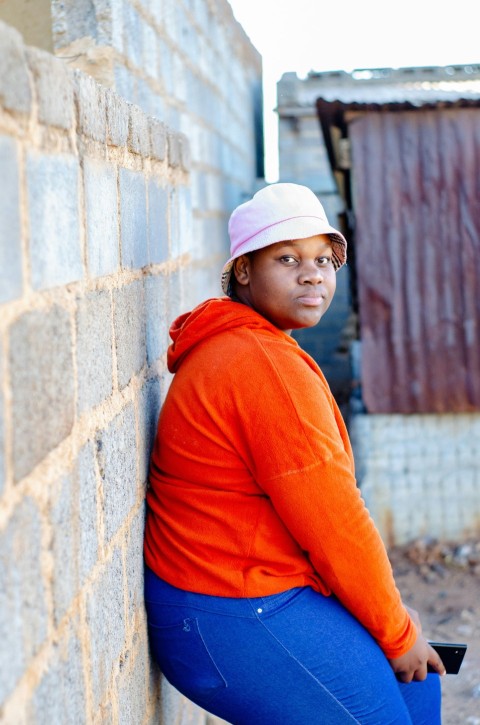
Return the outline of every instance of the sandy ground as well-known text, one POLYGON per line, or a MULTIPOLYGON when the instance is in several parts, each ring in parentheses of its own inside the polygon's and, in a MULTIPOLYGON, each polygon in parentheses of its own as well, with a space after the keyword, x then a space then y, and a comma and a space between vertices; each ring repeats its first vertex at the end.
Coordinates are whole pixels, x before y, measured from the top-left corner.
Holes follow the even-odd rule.
POLYGON ((480 725, 480 542, 470 542, 459 545, 426 540, 420 540, 406 547, 391 549, 389 555, 394 569, 396 581, 405 603, 419 611, 425 636, 433 641, 467 642, 468 648, 459 675, 447 675, 442 680, 443 702, 443 725, 480 725))

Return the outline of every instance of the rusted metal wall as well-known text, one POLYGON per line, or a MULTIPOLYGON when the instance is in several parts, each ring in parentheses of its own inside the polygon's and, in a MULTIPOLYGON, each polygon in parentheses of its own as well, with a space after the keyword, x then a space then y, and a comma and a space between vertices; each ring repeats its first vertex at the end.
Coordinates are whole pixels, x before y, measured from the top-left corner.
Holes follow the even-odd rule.
POLYGON ((352 147, 352 184, 356 224, 355 239, 362 349, 362 390, 367 411, 374 413, 454 412, 480 410, 480 109, 435 109, 433 110, 367 113, 352 120, 348 126, 352 147))

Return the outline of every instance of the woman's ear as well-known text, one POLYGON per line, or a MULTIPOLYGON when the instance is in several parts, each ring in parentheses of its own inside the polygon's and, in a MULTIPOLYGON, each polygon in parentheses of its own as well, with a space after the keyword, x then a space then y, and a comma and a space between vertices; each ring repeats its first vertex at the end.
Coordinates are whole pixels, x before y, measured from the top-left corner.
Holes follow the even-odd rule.
POLYGON ((234 260, 233 268, 233 272, 236 280, 239 284, 244 286, 248 285, 250 277, 250 261, 247 255, 242 255, 234 260))

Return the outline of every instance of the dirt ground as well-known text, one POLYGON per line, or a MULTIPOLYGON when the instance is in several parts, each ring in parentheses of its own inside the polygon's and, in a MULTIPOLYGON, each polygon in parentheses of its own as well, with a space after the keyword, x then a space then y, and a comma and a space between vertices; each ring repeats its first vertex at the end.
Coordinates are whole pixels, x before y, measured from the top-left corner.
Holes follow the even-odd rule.
POLYGON ((461 544, 439 542, 432 540, 422 539, 407 546, 389 549, 389 553, 398 587, 406 604, 417 610, 420 615, 425 636, 433 641, 467 642, 468 648, 459 675, 447 675, 442 680, 443 702, 443 725, 480 725, 480 541, 474 541, 461 544))

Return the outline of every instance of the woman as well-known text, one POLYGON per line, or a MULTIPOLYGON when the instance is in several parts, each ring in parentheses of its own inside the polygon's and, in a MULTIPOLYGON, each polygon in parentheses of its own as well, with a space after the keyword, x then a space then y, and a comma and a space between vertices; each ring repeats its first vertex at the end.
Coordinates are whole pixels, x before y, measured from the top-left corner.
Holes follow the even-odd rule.
POLYGON ((384 546, 355 485, 352 453, 345 425, 320 369, 290 336, 291 330, 316 325, 328 308, 335 292, 336 272, 346 261, 346 240, 330 225, 316 196, 304 186, 280 183, 267 186, 233 212, 229 224, 231 255, 223 270, 222 285, 226 297, 208 300, 176 320, 171 329, 168 367, 175 375, 160 416, 151 464, 145 543, 146 576, 145 595, 152 651, 167 679, 194 702, 234 724, 290 725, 359 723, 370 725, 440 723, 440 687, 438 674, 427 674, 427 665, 441 675, 444 671, 440 658, 422 636, 418 617, 403 606, 384 546))

